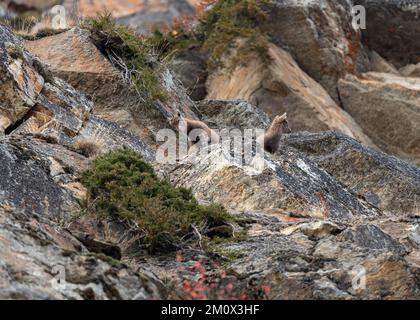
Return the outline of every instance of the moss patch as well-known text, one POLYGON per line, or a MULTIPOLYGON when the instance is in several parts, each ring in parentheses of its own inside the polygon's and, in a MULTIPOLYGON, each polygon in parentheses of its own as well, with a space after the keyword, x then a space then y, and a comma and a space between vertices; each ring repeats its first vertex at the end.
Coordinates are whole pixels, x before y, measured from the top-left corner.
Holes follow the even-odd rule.
POLYGON ((136 153, 125 148, 107 154, 98 158, 92 162, 91 168, 83 174, 82 182, 87 189, 88 193, 86 204, 89 212, 117 218, 135 226, 141 234, 141 242, 152 251, 169 248, 173 249, 182 242, 198 238, 197 230, 203 238, 207 231, 226 224, 234 220, 221 205, 201 206, 189 190, 184 188, 175 188, 167 181, 158 179, 154 172, 153 168, 136 153))

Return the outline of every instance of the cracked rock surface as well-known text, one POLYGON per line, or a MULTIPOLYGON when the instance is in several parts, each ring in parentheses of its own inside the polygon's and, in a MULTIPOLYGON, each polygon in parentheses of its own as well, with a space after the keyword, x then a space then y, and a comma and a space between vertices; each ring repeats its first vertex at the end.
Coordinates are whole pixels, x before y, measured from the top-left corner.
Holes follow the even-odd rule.
MULTIPOLYGON (((159 79, 168 95, 167 102, 154 101, 144 110, 133 112, 131 108, 138 102, 121 80, 117 72, 81 29, 77 28, 32 42, 25 42, 0 23, 0 299, 150 299, 187 298, 175 292, 172 284, 197 281, 194 265, 201 264, 210 277, 223 270, 222 285, 233 285, 238 295, 246 291, 249 298, 284 299, 420 299, 420 169, 416 166, 418 158, 418 80, 415 76, 415 54, 418 50, 409 33, 417 31, 412 9, 405 9, 396 1, 387 1, 373 27, 380 29, 400 22, 410 40, 390 50, 384 50, 402 40, 394 36, 384 39, 381 32, 359 34, 350 28, 347 10, 352 1, 317 1, 277 0, 269 19, 274 32, 271 53, 277 59, 268 74, 245 68, 218 82, 201 71, 206 62, 188 55, 177 57, 176 70, 163 69, 159 79), (142 248, 126 225, 112 219, 82 213, 86 191, 79 179, 94 158, 78 148, 79 143, 92 143, 102 153, 125 146, 137 152, 153 165, 159 176, 169 179, 174 185, 189 188, 201 203, 221 203, 237 219, 232 240, 213 242, 210 248, 187 247, 181 252, 151 254, 142 248), (199 149, 193 147, 185 158, 173 165, 155 163, 156 132, 169 126, 170 118, 177 112, 208 123, 210 127, 242 130, 269 127, 272 116, 288 111, 294 133, 283 136, 277 154, 264 153, 259 167, 245 166, 220 145, 199 149), (199 77, 187 86, 199 85, 191 100, 176 74, 184 81, 189 72, 199 77), (400 50, 406 50, 406 62, 412 64, 409 78, 396 69, 401 67, 400 50), (378 117, 366 117, 366 104, 375 110, 378 117), (392 119, 398 119, 400 126, 389 128, 392 119), (398 100, 399 112, 390 111, 398 100), (189 58, 196 64, 187 68, 189 58), (368 72, 371 67, 381 72, 368 72)), ((380 1, 366 0, 367 4, 369 13, 380 1)))

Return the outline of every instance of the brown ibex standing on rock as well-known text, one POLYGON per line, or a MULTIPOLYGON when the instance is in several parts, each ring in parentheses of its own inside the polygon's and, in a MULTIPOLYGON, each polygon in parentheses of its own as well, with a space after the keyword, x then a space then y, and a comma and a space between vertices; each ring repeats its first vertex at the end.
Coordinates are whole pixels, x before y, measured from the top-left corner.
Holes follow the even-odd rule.
POLYGON ((264 147, 265 151, 273 154, 277 152, 279 148, 280 140, 284 133, 292 133, 288 123, 287 117, 287 113, 280 116, 276 116, 272 123, 270 127, 265 134, 257 138, 257 143, 264 147))
MULTIPOLYGON (((213 130, 208 127, 204 122, 197 120, 188 119, 184 117, 179 113, 178 114, 178 115, 173 117, 170 121, 170 124, 175 127, 185 128, 188 136, 194 130, 200 130, 206 134, 209 140, 207 141, 211 144, 219 143, 220 142, 220 138, 218 134, 213 130)), ((196 143, 198 141, 192 141, 192 143, 196 143)))

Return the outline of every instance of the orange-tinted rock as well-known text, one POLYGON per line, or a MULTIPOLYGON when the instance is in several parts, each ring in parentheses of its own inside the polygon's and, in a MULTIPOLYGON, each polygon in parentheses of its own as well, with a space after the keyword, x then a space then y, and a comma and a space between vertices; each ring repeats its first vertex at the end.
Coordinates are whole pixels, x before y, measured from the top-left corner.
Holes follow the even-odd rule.
POLYGON ((270 34, 276 43, 286 45, 290 53, 292 53, 300 67, 316 81, 322 85, 333 99, 338 102, 336 87, 337 81, 347 73, 356 73, 367 70, 368 63, 365 51, 361 42, 361 34, 352 27, 351 2, 346 0, 275 0, 269 12, 270 34))
POLYGON ((95 103, 94 114, 103 119, 115 122, 132 132, 146 141, 151 145, 155 145, 155 134, 159 129, 169 127, 167 121, 180 110, 189 117, 196 117, 192 111, 193 103, 187 95, 185 91, 168 70, 162 71, 159 81, 162 88, 167 94, 168 99, 164 102, 157 101, 153 102, 153 106, 142 106, 143 102, 137 91, 128 83, 122 79, 121 74, 98 49, 91 41, 87 31, 75 28, 60 34, 25 43, 26 48, 50 66, 51 72, 56 76, 64 80, 85 94, 91 97, 95 103), (140 113, 141 108, 145 109, 140 113))
POLYGON ((409 160, 416 164, 420 164, 420 80, 417 78, 407 78, 385 73, 365 73, 360 79, 350 75, 339 81, 339 90, 344 109, 354 118, 363 130, 372 140, 377 146, 386 152, 396 155, 404 159, 409 160))
POLYGON ((363 132, 354 120, 343 110, 339 108, 323 87, 306 74, 286 51, 272 44, 270 44, 269 51, 272 61, 267 69, 257 58, 252 60, 244 67, 239 66, 232 73, 226 72, 220 72, 211 76, 208 81, 208 99, 221 99, 226 100, 243 99, 251 102, 273 117, 287 112, 291 127, 293 131, 307 131, 316 132, 328 130, 337 130, 357 139, 366 144, 372 144, 370 140, 363 132))

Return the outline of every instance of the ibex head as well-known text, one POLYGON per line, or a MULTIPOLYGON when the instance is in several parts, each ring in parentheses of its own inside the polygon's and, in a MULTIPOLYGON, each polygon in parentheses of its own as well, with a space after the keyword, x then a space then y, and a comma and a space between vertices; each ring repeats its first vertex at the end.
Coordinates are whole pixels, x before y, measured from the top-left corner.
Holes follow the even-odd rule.
POLYGON ((276 116, 276 117, 273 122, 273 123, 276 127, 281 128, 283 133, 290 133, 292 132, 289 126, 288 120, 287 117, 287 113, 284 113, 284 114, 280 116, 276 116))

